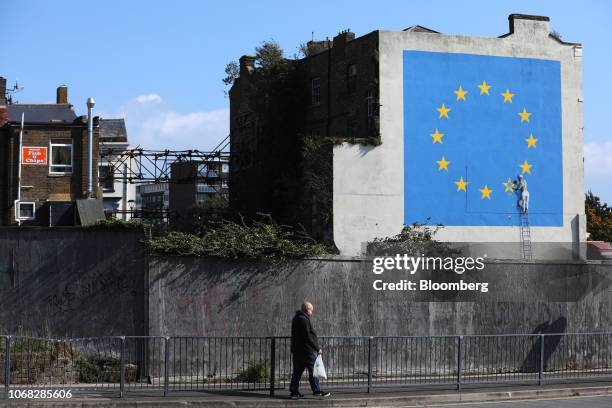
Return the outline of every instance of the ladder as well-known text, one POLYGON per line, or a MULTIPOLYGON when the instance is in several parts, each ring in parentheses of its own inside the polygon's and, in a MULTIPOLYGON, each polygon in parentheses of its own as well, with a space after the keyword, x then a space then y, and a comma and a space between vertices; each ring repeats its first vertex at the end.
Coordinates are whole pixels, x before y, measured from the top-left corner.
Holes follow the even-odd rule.
POLYGON ((521 241, 522 253, 523 259, 530 260, 532 259, 532 250, 530 230, 530 226, 529 217, 528 213, 520 212, 520 227, 521 241))

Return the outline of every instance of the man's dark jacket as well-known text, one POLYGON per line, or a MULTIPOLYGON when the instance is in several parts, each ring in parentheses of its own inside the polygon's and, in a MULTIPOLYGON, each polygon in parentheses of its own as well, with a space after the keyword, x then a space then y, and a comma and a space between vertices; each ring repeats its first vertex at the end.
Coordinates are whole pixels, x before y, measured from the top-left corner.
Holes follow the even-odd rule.
POLYGON ((292 322, 291 337, 291 351, 295 357, 304 358, 309 357, 317 353, 320 349, 318 339, 316 333, 312 327, 309 317, 303 311, 297 310, 292 322))

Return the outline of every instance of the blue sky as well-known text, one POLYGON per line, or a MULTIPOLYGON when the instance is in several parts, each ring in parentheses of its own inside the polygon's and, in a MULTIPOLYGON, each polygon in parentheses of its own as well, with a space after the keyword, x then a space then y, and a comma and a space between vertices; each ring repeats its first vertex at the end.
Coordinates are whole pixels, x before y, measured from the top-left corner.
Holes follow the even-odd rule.
POLYGON ((584 47, 583 71, 584 87, 586 185, 608 202, 612 203, 612 137, 609 102, 612 91, 612 56, 609 42, 612 37, 612 1, 435 1, 310 1, 306 3, 271 1, 149 1, 0 0, 0 17, 4 31, 0 64, 0 73, 12 85, 16 78, 25 89, 15 97, 22 102, 49 102, 54 100, 56 87, 65 82, 69 87, 69 98, 79 113, 84 113, 86 97, 93 96, 97 102, 96 111, 106 117, 125 116, 132 142, 148 148, 210 148, 228 132, 228 100, 224 95, 225 86, 220 82, 227 62, 253 50, 263 40, 276 39, 289 55, 293 55, 300 43, 310 39, 313 31, 315 38, 333 37, 339 31, 349 28, 359 36, 377 29, 399 30, 417 23, 445 33, 484 36, 498 36, 508 31, 507 16, 512 13, 545 15, 551 17, 551 27, 562 34, 563 40, 582 43, 584 47))

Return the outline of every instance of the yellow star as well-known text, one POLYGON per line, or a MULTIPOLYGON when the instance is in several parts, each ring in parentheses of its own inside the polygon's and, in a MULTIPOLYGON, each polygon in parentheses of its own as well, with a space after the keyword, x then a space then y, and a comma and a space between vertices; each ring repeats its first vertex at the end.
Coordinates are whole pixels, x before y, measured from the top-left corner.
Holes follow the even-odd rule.
POLYGON ((526 139, 524 139, 527 143, 528 144, 528 148, 532 148, 530 147, 536 148, 536 144, 539 139, 535 138, 534 138, 532 134, 530 134, 530 137, 526 139))
POLYGON ((519 168, 520 166, 522 170, 522 174, 527 173, 531 174, 531 168, 533 165, 528 164, 528 163, 525 159, 524 163, 519 165, 519 168))
POLYGON ((457 192, 461 191, 462 190, 466 192, 467 192, 467 190, 466 188, 469 183, 470 182, 464 181, 462 177, 460 177, 460 180, 456 182, 454 182, 457 186, 457 192))
POLYGON ((488 188, 488 185, 484 185, 483 189, 478 190, 481 192, 481 199, 482 199, 486 198, 490 200, 491 198, 491 194, 493 191, 488 188))
POLYGON ((459 89, 454 91, 454 92, 456 95, 456 99, 457 101, 461 100, 466 101, 465 95, 469 92, 464 90, 463 91, 461 84, 459 88, 459 89))
POLYGON ((439 118, 445 117, 448 118, 448 112, 449 112, 452 110, 444 106, 446 105, 444 104, 443 103, 441 107, 437 109, 440 115, 439 114, 439 118))
POLYGON ((523 112, 519 112, 518 114, 521 118, 521 123, 525 121, 528 122, 529 122, 529 120, 531 113, 527 112, 525 107, 524 106, 523 112))
POLYGON ((513 192, 515 191, 515 187, 513 181, 510 179, 512 178, 508 178, 507 182, 503 182, 502 184, 503 184, 505 188, 504 192, 513 192))
POLYGON ((445 160, 445 156, 442 156, 441 160, 436 162, 439 166, 438 171, 443 170, 443 169, 447 171, 448 171, 448 165, 452 162, 445 160))
POLYGON ((488 85, 483 79, 483 83, 480 85, 478 85, 476 86, 480 88, 480 95, 481 95, 485 94, 490 95, 489 90, 492 86, 488 85))
POLYGON ((443 133, 439 133, 438 129, 436 127, 435 133, 429 135, 433 138, 432 144, 435 144, 436 142, 440 144, 442 144, 442 138, 444 135, 443 133))
POLYGON ((500 94, 504 97, 503 103, 509 102, 511 103, 513 102, 512 98, 516 95, 512 93, 507 89, 504 93, 500 94))

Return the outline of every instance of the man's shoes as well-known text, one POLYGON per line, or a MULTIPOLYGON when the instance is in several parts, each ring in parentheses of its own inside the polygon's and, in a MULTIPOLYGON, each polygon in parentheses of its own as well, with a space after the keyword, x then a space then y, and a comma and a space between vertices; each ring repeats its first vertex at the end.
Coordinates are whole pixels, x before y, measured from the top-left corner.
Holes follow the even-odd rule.
POLYGON ((290 397, 292 400, 298 400, 304 398, 304 395, 300 393, 296 393, 298 394, 291 394, 290 397))
POLYGON ((316 397, 326 398, 331 396, 331 393, 329 392, 317 392, 312 394, 316 397))

